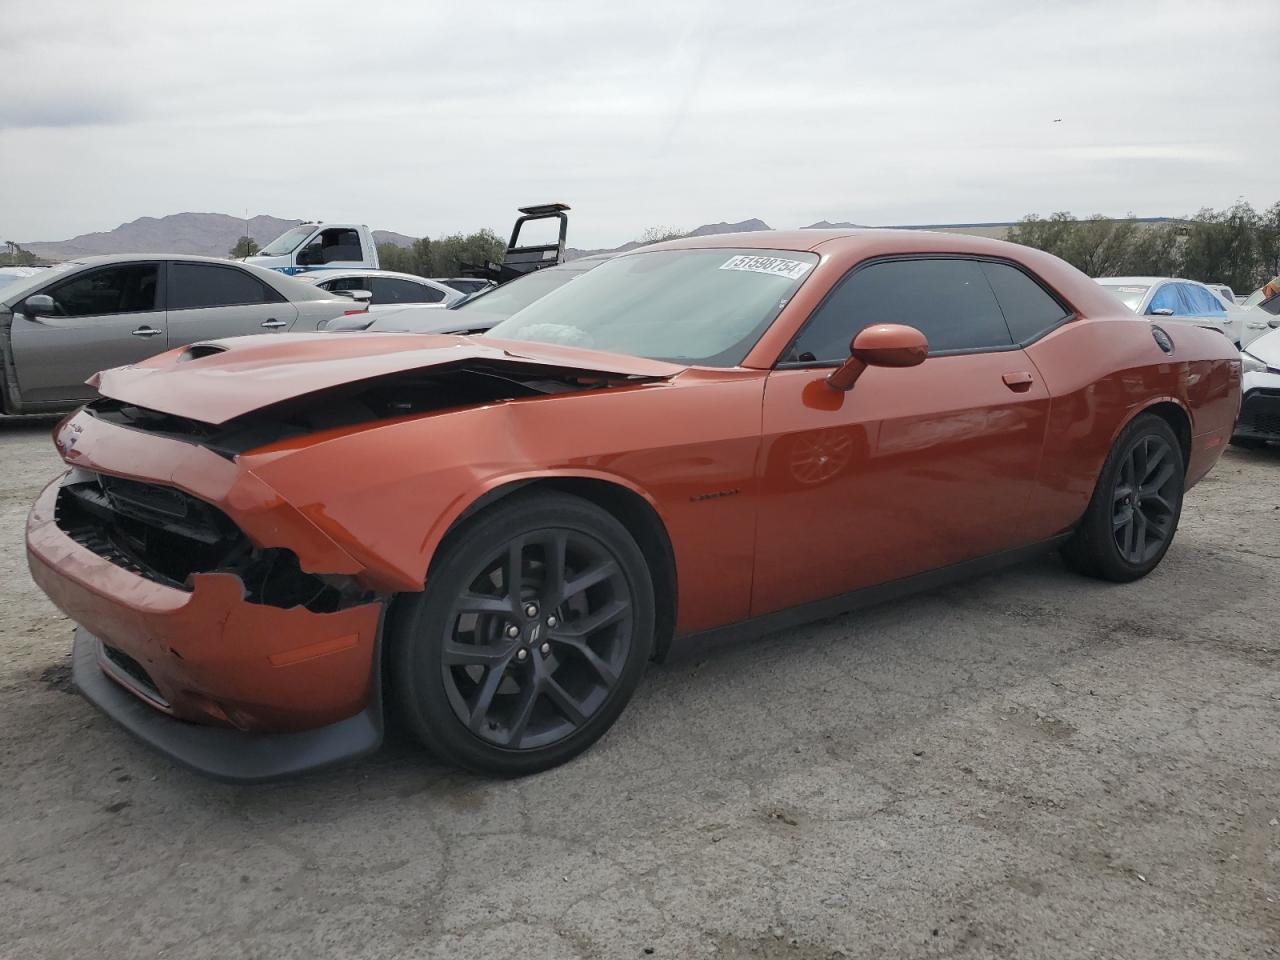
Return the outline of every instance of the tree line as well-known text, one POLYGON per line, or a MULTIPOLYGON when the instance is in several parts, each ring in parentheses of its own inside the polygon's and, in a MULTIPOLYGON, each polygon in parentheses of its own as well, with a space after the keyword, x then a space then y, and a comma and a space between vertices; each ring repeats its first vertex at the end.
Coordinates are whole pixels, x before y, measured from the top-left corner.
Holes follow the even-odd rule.
POLYGON ((1081 219, 1063 211, 1044 218, 1032 214, 1023 218, 1008 232, 1007 240, 1045 250, 1067 261, 1092 277, 1117 276, 1174 276, 1227 285, 1240 295, 1249 293, 1280 272, 1280 201, 1261 212, 1243 200, 1224 210, 1204 208, 1188 219, 1146 224, 1133 217, 1113 219, 1097 215, 1081 219))
POLYGON ((382 269, 430 277, 446 278, 460 275, 466 266, 482 266, 487 262, 502 262, 507 242, 490 229, 483 229, 470 234, 454 234, 436 239, 426 237, 416 240, 407 248, 388 243, 377 244, 380 265, 382 269))

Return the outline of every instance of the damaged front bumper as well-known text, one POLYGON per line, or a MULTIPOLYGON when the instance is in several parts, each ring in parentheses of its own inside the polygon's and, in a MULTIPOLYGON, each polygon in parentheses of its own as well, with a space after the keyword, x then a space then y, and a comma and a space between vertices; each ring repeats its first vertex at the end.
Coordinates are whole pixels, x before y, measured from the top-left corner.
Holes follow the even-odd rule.
MULTIPOLYGON (((318 536, 287 516, 290 508, 276 497, 263 498, 250 508, 244 490, 258 482, 250 473, 233 478, 217 470, 196 470, 189 459, 214 456, 189 445, 135 435, 109 447, 89 442, 66 458, 76 469, 48 486, 32 508, 27 527, 28 557, 33 579, 77 625, 73 677, 84 695, 133 734, 187 766, 224 780, 253 781, 284 776, 370 752, 382 741, 379 641, 384 599, 372 593, 328 599, 327 604, 276 603, 264 588, 225 571, 192 572, 181 586, 167 581, 128 552, 85 538, 80 498, 67 498, 63 489, 90 469, 162 484, 185 470, 190 477, 184 488, 205 484, 204 501, 246 527, 273 531, 278 540, 267 548, 284 551, 288 543, 318 536), (130 466, 112 461, 136 440, 138 456, 130 466), (175 461, 156 456, 157 444, 170 449, 175 461)), ((261 534, 254 538, 255 550, 264 543, 261 534)), ((304 576, 294 564, 290 576, 304 576)), ((319 552, 336 551, 331 542, 319 552)), ((83 424, 89 434, 100 428, 83 424)))
POLYGON ((81 627, 76 630, 73 648, 73 682, 84 697, 143 743, 196 772, 227 782, 240 783, 264 782, 291 776, 368 754, 380 746, 383 734, 381 709, 375 704, 344 720, 315 729, 293 733, 249 734, 236 730, 182 722, 156 711, 107 675, 101 641, 81 627))

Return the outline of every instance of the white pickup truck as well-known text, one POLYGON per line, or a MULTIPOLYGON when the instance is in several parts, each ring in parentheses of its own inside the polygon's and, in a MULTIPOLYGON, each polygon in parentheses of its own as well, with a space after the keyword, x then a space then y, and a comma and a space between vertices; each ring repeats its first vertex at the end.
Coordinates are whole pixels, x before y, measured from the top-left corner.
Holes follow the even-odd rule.
POLYGON ((245 262, 291 275, 312 271, 356 268, 381 269, 376 246, 372 233, 366 225, 317 222, 304 222, 290 229, 260 249, 256 255, 246 258, 245 262))

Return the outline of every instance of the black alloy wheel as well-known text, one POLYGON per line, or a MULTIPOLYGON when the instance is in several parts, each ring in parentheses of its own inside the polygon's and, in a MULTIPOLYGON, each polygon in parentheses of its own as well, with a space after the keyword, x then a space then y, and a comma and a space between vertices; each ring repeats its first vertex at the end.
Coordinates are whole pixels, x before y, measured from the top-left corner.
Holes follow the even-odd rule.
POLYGON ((1166 545, 1176 524, 1176 504, 1181 490, 1180 465, 1169 442, 1162 436, 1147 435, 1140 438, 1130 449, 1123 459, 1112 492, 1114 537, 1121 556, 1132 565, 1145 564, 1166 545))
POLYGON ((441 663, 443 682, 455 715, 473 735, 508 749, 522 750, 557 743, 581 728, 609 697, 626 663, 634 627, 632 592, 619 565, 598 539, 570 529, 553 529, 516 537, 492 551, 453 605, 441 663))
POLYGON ((1101 469, 1090 501, 1072 536, 1060 550, 1068 566, 1085 575, 1126 583, 1147 575, 1161 562, 1175 535, 1181 511, 1186 469, 1182 447, 1169 421, 1154 413, 1142 413, 1135 417, 1118 436, 1101 469))
POLYGON ((444 759, 480 773, 517 777, 553 767, 582 752, 609 729, 633 694, 653 649, 655 614, 652 576, 642 551, 619 519, 588 500, 558 492, 516 492, 451 530, 436 552, 422 592, 398 597, 390 619, 386 664, 401 713, 421 742, 444 759))

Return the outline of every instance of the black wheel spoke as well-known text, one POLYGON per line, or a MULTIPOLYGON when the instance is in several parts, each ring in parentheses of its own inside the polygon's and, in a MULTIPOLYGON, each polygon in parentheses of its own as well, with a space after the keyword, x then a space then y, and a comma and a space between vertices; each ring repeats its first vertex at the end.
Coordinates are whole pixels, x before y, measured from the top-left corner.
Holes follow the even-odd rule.
POLYGON ((1140 489, 1142 496, 1146 497, 1154 495, 1164 487, 1173 476, 1175 468, 1173 463, 1169 462, 1163 465, 1156 473, 1154 477, 1143 483, 1140 489))
POLYGON ((1133 523, 1133 511, 1131 507, 1123 506, 1115 515, 1113 519, 1113 528, 1118 531, 1133 523))
POLYGON ((576 726, 579 726, 586 721, 587 716, 582 705, 576 700, 552 677, 547 677, 544 684, 544 691, 549 700, 554 704, 564 717, 576 726))
POLYGON ((460 643, 455 640, 448 640, 443 649, 443 662, 448 665, 477 665, 487 667, 493 667, 506 664, 510 660, 511 652, 506 646, 501 648, 474 644, 460 643))
POLYGON ((518 749, 524 736, 541 691, 541 682, 531 679, 523 687, 513 713, 507 738, 507 745, 518 749))
POLYGON ((521 597, 524 579, 524 553, 525 539, 521 537, 512 540, 508 545, 503 570, 503 584, 507 597, 509 610, 519 611, 521 604, 521 597))
POLYGON ((562 623, 551 632, 552 638, 578 639, 588 637, 600 629, 619 620, 629 612, 629 605, 626 601, 616 600, 603 606, 598 610, 577 619, 562 623))
POLYGON ((542 543, 543 548, 544 576, 542 592, 553 607, 559 604, 564 594, 566 554, 568 538, 563 531, 553 531, 542 543))
POLYGON ((470 714, 468 720, 468 727, 474 733, 478 733, 484 724, 494 697, 505 676, 505 667, 491 667, 486 673, 482 684, 470 708, 470 714))
POLYGON ((585 639, 577 638, 559 640, 559 642, 573 650, 586 661, 605 684, 611 686, 617 681, 617 677, 613 670, 589 645, 585 639))
POLYGON ((617 564, 611 560, 606 560, 576 575, 572 579, 565 582, 561 598, 561 602, 569 600, 596 585, 618 574, 617 564))
POLYGON ((1150 441, 1148 441, 1144 463, 1144 468, 1140 478, 1144 486, 1152 474, 1165 459, 1170 450, 1162 442, 1155 446, 1154 451, 1150 446, 1150 441))
POLYGON ((510 597, 506 596, 493 596, 471 593, 464 593, 458 601, 458 613, 478 613, 508 616, 512 613, 513 607, 510 597))

